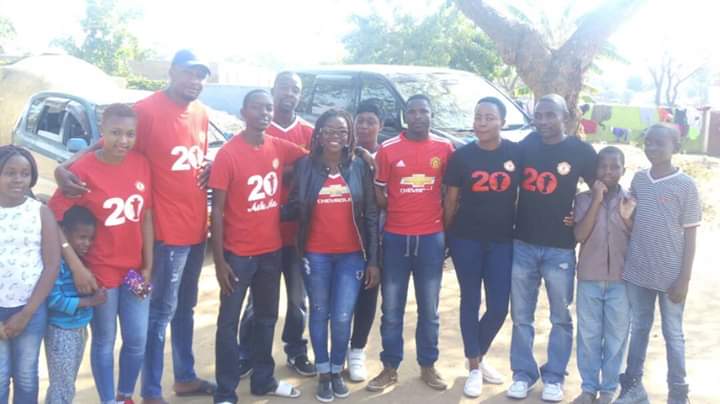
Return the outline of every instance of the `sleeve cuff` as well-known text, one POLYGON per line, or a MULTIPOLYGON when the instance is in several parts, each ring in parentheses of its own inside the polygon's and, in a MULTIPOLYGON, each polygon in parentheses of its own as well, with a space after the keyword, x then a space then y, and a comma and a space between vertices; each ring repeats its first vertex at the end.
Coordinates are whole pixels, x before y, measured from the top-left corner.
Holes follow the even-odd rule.
POLYGON ((374 179, 374 184, 381 187, 385 187, 387 184, 386 182, 380 181, 376 179, 375 181, 374 179))
POLYGON ((699 227, 701 225, 701 221, 697 222, 688 224, 685 224, 681 227, 686 228, 699 227))

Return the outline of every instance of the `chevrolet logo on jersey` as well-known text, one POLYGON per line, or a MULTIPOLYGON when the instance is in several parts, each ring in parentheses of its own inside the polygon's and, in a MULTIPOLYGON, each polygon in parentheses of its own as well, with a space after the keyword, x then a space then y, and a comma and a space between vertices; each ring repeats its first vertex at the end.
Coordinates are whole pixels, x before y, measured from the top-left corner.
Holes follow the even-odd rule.
POLYGON ((409 185, 415 188, 423 188, 429 185, 433 185, 435 181, 435 177, 429 177, 423 174, 413 174, 408 177, 404 177, 400 180, 401 185, 409 185))
POLYGON ((337 184, 333 185, 324 187, 320 190, 319 195, 324 195, 332 197, 341 196, 341 195, 349 193, 349 189, 348 189, 347 185, 341 184, 337 184))

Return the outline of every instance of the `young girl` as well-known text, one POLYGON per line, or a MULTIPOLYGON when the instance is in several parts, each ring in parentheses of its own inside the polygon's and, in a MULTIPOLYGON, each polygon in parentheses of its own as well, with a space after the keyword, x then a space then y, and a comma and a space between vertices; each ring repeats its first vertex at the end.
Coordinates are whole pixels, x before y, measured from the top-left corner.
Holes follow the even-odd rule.
POLYGON ((310 301, 309 330, 319 376, 316 398, 322 402, 332 401, 334 397, 345 398, 350 394, 341 375, 350 337, 352 317, 366 271, 373 273, 374 284, 366 285, 371 288, 376 286, 379 279, 377 262, 378 242, 377 207, 374 195, 371 166, 361 158, 356 157, 352 118, 346 111, 328 110, 318 118, 312 139, 311 154, 296 163, 295 181, 287 210, 290 216, 299 216, 298 251, 303 258, 305 283, 310 301), (328 322, 331 330, 331 346, 328 350, 328 322))
POLYGON ((149 164, 145 158, 132 150, 135 140, 136 115, 128 105, 114 104, 107 107, 103 114, 102 125, 103 144, 101 149, 84 155, 69 168, 87 185, 90 191, 76 199, 65 198, 59 190, 53 196, 49 204, 58 219, 74 204, 88 208, 98 220, 97 232, 94 243, 84 258, 99 286, 106 289, 107 301, 95 307, 92 322, 91 365, 96 387, 102 403, 119 401, 130 402, 144 358, 149 312, 148 285, 146 281, 151 276, 153 241, 150 184, 151 179, 149 164), (119 383, 116 395, 113 376, 114 364, 113 350, 118 316, 123 343, 120 356, 119 383))
POLYGON ((60 245, 57 227, 50 211, 39 202, 28 197, 31 187, 36 184, 38 177, 37 165, 31 154, 24 149, 11 145, 0 146, 0 323, 0 403, 7 403, 9 396, 9 380, 13 378, 13 403, 37 403, 38 389, 38 359, 41 342, 45 333, 47 312, 45 302, 57 275, 60 261, 60 245))

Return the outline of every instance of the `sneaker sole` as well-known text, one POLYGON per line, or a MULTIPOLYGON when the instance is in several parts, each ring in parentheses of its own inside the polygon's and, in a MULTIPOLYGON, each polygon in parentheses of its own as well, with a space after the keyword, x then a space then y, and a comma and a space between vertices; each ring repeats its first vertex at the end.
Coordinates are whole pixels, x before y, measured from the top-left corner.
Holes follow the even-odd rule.
POLYGON ((366 390, 372 392, 382 392, 389 388, 393 386, 398 382, 396 380, 395 382, 388 384, 384 386, 372 386, 368 384, 366 387, 366 390))
POLYGON ((564 397, 562 397, 558 399, 551 399, 543 397, 541 397, 541 399, 543 402, 556 403, 562 402, 564 399, 564 397))
POLYGON ((317 375, 317 371, 311 372, 313 373, 307 372, 305 372, 301 370, 294 365, 290 363, 287 363, 287 366, 292 370, 298 374, 304 377, 314 377, 317 375))
POLYGON ((333 402, 334 400, 334 396, 332 396, 329 398, 323 398, 317 395, 315 395, 315 397, 318 401, 326 403, 333 402))
POLYGON ((244 373, 241 373, 240 378, 241 380, 246 378, 250 376, 251 376, 255 369, 251 368, 249 370, 244 373))
POLYGON ((350 396, 350 392, 349 391, 343 394, 339 394, 341 393, 334 392, 334 396, 338 398, 343 399, 348 398, 350 396))
POLYGON ((484 376, 483 377, 483 381, 486 383, 494 385, 500 385, 504 383, 504 380, 502 379, 491 379, 484 376))
POLYGON ((513 395, 508 391, 506 391, 506 397, 515 400, 522 400, 527 399, 530 393, 533 389, 535 385, 532 385, 528 387, 524 396, 517 396, 513 395))

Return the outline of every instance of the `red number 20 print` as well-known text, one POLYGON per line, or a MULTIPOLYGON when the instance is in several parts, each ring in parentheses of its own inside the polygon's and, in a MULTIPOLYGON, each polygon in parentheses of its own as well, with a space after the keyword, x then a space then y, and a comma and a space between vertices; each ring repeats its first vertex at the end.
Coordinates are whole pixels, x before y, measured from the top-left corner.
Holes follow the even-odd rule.
POLYGON ((472 187, 472 192, 487 192, 491 191, 498 192, 504 192, 511 186, 511 177, 506 173, 501 171, 490 173, 483 171, 476 171, 472 173, 472 178, 476 180, 472 187))
POLYGON ((530 192, 539 192, 543 194, 552 194, 557 188, 558 184, 557 177, 552 173, 547 171, 539 173, 536 169, 529 167, 524 170, 525 179, 522 184, 523 189, 530 192))

